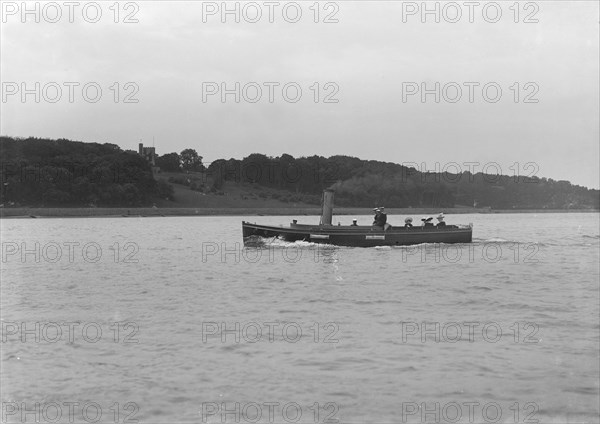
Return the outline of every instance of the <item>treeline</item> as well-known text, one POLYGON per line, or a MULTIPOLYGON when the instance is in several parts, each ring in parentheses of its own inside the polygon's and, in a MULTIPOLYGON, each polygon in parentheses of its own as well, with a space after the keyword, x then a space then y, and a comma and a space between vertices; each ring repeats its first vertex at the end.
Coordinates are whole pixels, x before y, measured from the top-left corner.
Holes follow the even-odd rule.
POLYGON ((203 157, 198 154, 196 150, 188 148, 179 153, 174 152, 165 154, 156 158, 156 164, 162 171, 169 172, 174 172, 189 171, 202 172, 206 170, 202 162, 203 157))
MULTIPOLYGON (((185 170, 190 188, 208 193, 222 194, 227 191, 226 182, 250 183, 275 189, 269 196, 282 196, 281 190, 290 192, 296 201, 316 202, 324 188, 334 188, 336 192, 336 205, 362 207, 381 206, 402 208, 413 207, 449 208, 457 206, 502 209, 600 209, 600 196, 599 191, 548 178, 498 175, 464 172, 459 174, 445 173, 423 173, 413 168, 394 163, 362 160, 354 157, 342 156, 323 157, 315 156, 295 158, 287 153, 275 158, 256 153, 242 159, 215 160, 206 168, 201 157, 194 149, 186 149, 179 153, 168 153, 155 159, 161 171, 178 173, 185 170)), ((150 206, 157 198, 173 200, 173 187, 166 182, 155 180, 149 162, 135 151, 124 151, 117 145, 34 138, 20 139, 0 136, 0 150, 2 157, 0 204, 7 206, 63 207, 68 206, 150 206)))
POLYGON ((548 178, 517 176, 463 172, 459 174, 445 173, 423 173, 413 168, 389 162, 368 161, 346 156, 333 156, 329 158, 315 156, 295 158, 287 154, 277 157, 270 157, 260 154, 253 154, 243 159, 218 160, 211 163, 207 171, 215 187, 220 188, 226 181, 249 182, 265 186, 313 195, 318 194, 325 188, 334 188, 336 192, 336 205, 366 207, 377 205, 402 208, 411 207, 424 207, 447 208, 458 206, 490 207, 496 209, 600 209, 599 191, 548 178))
POLYGON ((0 151, 2 155, 1 181, 2 185, 0 203, 5 206, 69 207, 80 206, 151 206, 154 198, 173 198, 173 188, 169 185, 155 180, 149 163, 134 151, 122 151, 118 145, 107 143, 102 144, 77 142, 64 139, 55 140, 36 138, 19 139, 8 137, 0 137, 0 151))

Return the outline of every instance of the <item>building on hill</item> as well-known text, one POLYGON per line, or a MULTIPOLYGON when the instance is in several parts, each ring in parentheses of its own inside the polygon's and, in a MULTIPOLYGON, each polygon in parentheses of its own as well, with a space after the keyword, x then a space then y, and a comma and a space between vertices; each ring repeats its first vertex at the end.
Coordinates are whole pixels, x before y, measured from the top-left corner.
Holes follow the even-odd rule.
POLYGON ((156 156, 155 147, 143 147, 143 143, 139 143, 139 149, 138 153, 148 161, 151 165, 153 176, 160 172, 160 168, 156 164, 156 156))
POLYGON ((155 147, 145 147, 144 148, 143 143, 139 143, 139 154, 144 157, 153 165, 151 166, 155 166, 156 153, 155 152, 155 147))

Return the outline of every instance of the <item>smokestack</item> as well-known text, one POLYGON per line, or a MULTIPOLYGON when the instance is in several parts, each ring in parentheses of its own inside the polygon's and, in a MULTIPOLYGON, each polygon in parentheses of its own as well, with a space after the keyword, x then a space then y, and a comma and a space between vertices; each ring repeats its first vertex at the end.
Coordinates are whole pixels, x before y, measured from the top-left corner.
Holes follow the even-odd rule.
POLYGON ((321 221, 320 225, 331 225, 332 223, 333 206, 334 200, 334 190, 330 189, 326 189, 323 191, 322 214, 321 221))
POLYGON ((143 143, 139 143, 139 154, 142 155, 143 153, 143 143))

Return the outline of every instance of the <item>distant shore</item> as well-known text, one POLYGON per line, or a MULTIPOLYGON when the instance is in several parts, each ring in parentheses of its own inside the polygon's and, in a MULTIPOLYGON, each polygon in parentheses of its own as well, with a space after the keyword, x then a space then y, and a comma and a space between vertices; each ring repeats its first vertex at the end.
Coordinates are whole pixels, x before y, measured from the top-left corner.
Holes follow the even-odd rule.
MULTIPOLYGON (((278 215, 301 216, 312 216, 321 214, 321 207, 302 207, 254 208, 243 207, 239 208, 29 208, 24 207, 20 208, 0 208, 0 218, 21 218, 54 217, 58 218, 75 217, 156 217, 179 216, 243 216, 252 215, 261 216, 278 215)), ((432 215, 441 212, 448 214, 466 214, 481 213, 485 214, 502 213, 572 213, 599 212, 598 210, 564 209, 525 209, 493 210, 486 208, 386 208, 387 215, 432 215)), ((334 215, 369 215, 373 213, 371 208, 337 207, 334 211, 334 215)))

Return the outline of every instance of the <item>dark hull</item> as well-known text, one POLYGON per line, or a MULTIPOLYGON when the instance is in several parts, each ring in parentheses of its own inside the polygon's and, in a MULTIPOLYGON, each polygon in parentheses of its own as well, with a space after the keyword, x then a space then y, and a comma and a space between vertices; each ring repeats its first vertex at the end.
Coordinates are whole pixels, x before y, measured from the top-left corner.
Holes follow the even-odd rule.
POLYGON ((362 247, 409 245, 425 243, 468 243, 472 241, 472 226, 420 227, 406 228, 402 227, 389 229, 385 231, 369 226, 328 226, 292 224, 288 227, 277 227, 253 224, 242 221, 244 244, 254 243, 258 238, 269 238, 276 237, 289 242, 302 241, 335 245, 339 246, 362 247))

